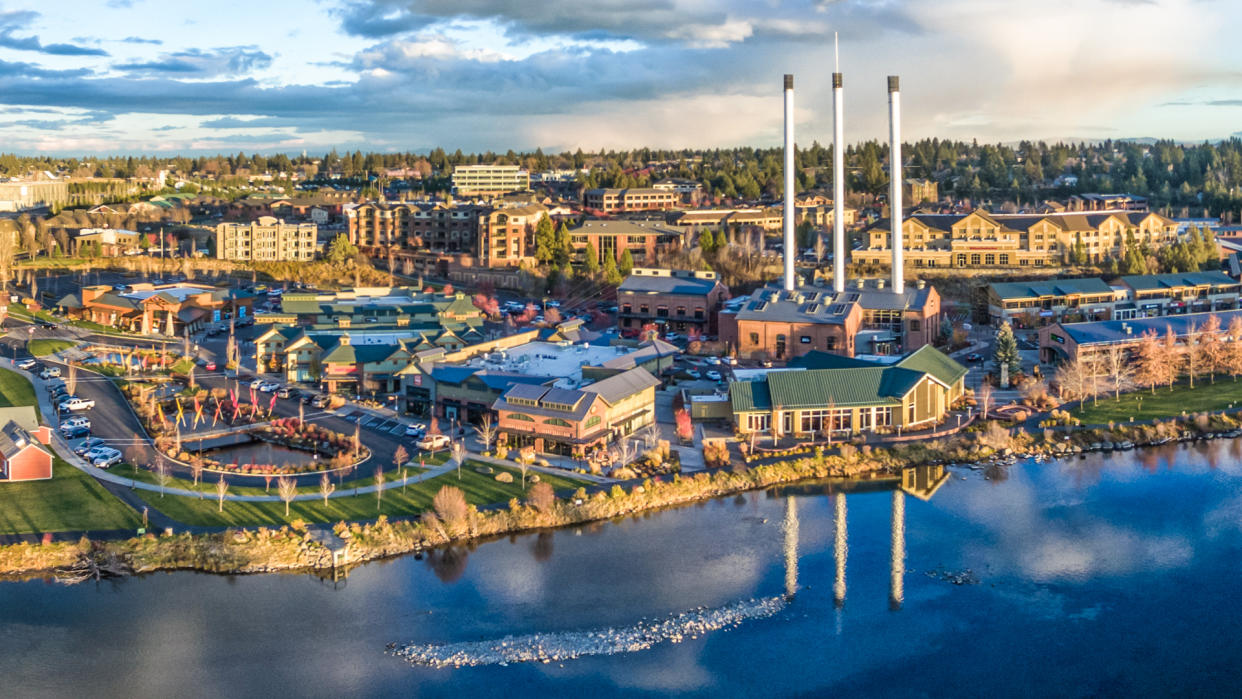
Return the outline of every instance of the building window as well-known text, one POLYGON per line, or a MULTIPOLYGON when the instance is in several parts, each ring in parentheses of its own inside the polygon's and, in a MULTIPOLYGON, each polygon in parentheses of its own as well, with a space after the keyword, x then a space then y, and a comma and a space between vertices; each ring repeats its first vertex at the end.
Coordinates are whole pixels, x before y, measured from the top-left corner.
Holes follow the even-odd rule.
POLYGON ((697 307, 694 312, 694 318, 700 320, 704 319, 704 309, 701 307, 697 307))
POLYGON ((669 316, 669 311, 667 306, 658 306, 656 312, 657 317, 666 318, 669 316))
POLYGON ((980 254, 975 253, 970 255, 970 264, 973 266, 977 266, 981 264, 981 258, 980 254))
POLYGON ((812 341, 812 337, 805 335, 800 336, 800 344, 810 344, 812 341))
POLYGON ((628 314, 632 312, 632 308, 631 304, 624 304, 621 308, 621 313, 628 314))
POLYGON ((544 420, 544 424, 562 427, 567 427, 571 426, 569 422, 559 418, 549 418, 544 420))
POLYGON ((833 336, 829 336, 826 340, 826 349, 829 351, 834 351, 837 347, 837 338, 833 336))
POLYGON ((686 314, 686 306, 678 306, 676 310, 676 315, 683 318, 686 314))
POLYGON ((757 346, 759 343, 759 333, 750 333, 750 341, 751 345, 757 346))
POLYGON ((962 267, 966 265, 966 254, 957 254, 957 266, 962 267))
POLYGON ((985 255, 985 264, 989 266, 995 265, 995 255, 990 253, 985 255))
POLYGON ((597 416, 591 416, 584 424, 584 428, 589 429, 594 427, 602 421, 601 417, 597 416))
POLYGON ((649 306, 645 305, 640 305, 640 313, 646 315, 644 314, 649 314, 649 306))
POLYGON ((892 424, 892 407, 875 408, 875 427, 890 427, 892 424))
POLYGON ((921 321, 918 319, 913 319, 909 321, 909 328, 911 332, 919 332, 921 329, 921 321))
POLYGON ((777 358, 782 358, 785 356, 786 348, 786 336, 783 334, 776 335, 775 352, 777 358))
POLYGON ((1010 259, 1008 254, 999 254, 999 264, 1002 265, 1006 265, 1006 266, 1010 264, 1010 259))
POLYGON ((916 403, 912 402, 908 407, 908 412, 907 425, 913 424, 915 420, 915 404, 916 403))

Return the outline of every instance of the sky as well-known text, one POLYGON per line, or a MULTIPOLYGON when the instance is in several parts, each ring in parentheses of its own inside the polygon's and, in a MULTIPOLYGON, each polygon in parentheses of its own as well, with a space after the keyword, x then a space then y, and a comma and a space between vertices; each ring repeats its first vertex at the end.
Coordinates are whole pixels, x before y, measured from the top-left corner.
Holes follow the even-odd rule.
POLYGON ((886 75, 902 76, 903 136, 1007 142, 1029 139, 1169 138, 1190 141, 1222 139, 1242 130, 1242 52, 1230 31, 1242 23, 1239 0, 266 0, 171 3, 148 0, 0 0, 0 151, 53 155, 254 152, 398 151, 546 149, 699 148, 780 144, 782 74, 795 74, 798 142, 832 140, 831 77, 836 32, 845 87, 845 129, 848 142, 887 137, 886 75))

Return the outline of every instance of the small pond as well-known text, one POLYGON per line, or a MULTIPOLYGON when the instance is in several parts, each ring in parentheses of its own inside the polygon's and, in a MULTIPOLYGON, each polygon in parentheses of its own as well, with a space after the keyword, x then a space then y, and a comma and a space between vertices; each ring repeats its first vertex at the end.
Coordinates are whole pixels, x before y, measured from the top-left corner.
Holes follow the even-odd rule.
POLYGON ((222 464, 270 464, 278 466, 298 466, 313 462, 314 456, 309 452, 261 441, 254 441, 246 443, 204 450, 200 453, 205 457, 216 460, 222 464))

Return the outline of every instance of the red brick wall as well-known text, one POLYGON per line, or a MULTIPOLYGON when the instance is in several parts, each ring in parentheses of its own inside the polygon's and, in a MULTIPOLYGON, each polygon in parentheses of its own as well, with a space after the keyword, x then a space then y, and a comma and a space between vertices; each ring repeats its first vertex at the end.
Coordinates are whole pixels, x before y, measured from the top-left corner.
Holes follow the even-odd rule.
POLYGON ((50 479, 52 475, 52 456, 38 448, 27 448, 18 454, 8 465, 9 476, 11 481, 50 479))

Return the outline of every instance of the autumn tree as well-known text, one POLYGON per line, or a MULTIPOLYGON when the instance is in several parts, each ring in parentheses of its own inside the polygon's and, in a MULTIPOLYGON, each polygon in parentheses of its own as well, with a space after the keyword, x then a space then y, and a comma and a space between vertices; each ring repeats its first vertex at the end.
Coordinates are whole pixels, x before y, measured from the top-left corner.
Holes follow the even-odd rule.
POLYGON ((1162 351, 1165 357, 1163 382, 1171 388, 1179 373, 1184 359, 1179 349, 1176 335, 1170 326, 1166 325, 1166 332, 1162 339, 1162 351))
POLYGON ((1225 370, 1231 375, 1236 383, 1238 375, 1242 373, 1242 317, 1235 315, 1230 322, 1224 342, 1225 348, 1223 361, 1225 370))
POLYGON ((331 482, 329 475, 325 472, 321 476, 319 485, 325 508, 328 506, 328 502, 330 497, 334 492, 336 488, 335 484, 331 482))
POLYGON ((1119 393, 1129 389, 1134 381, 1135 371, 1125 349, 1117 345, 1112 345, 1105 351, 1102 359, 1115 400, 1119 400, 1119 393))
POLYGON ((1091 395, 1093 383, 1092 369, 1089 365, 1090 360, 1079 359, 1063 362, 1057 369, 1054 376, 1062 400, 1077 400, 1082 402, 1080 409, 1091 395))
MULTIPOLYGON (((1184 346, 1182 352, 1182 362, 1185 366, 1186 372, 1189 379, 1189 387, 1193 390, 1195 379, 1202 369, 1203 359, 1203 347, 1201 343, 1201 331, 1199 326, 1192 321, 1188 324, 1184 341, 1184 346)), ((1172 334, 1171 327, 1168 333, 1172 334)))
POLYGON ((1210 382, 1214 384, 1216 374, 1224 364, 1227 349, 1224 343, 1220 318, 1214 313, 1209 315, 1200 330, 1200 338, 1199 342, 1201 359, 1205 370, 1209 374, 1210 382))
POLYGON ((542 513, 548 513, 552 508, 556 499, 554 491, 551 485, 544 481, 540 481, 532 486, 528 494, 528 503, 533 507, 542 513))
POLYGON ((216 495, 218 503, 218 512, 222 512, 223 506, 229 487, 229 485, 222 473, 216 485, 216 495))
POLYGON ((377 507, 377 512, 381 510, 382 506, 382 502, 385 480, 385 475, 382 467, 377 467, 375 471, 375 479, 377 507))
POLYGON ((469 511, 468 505, 463 491, 456 487, 446 485, 441 488, 433 498, 432 504, 434 512, 440 521, 445 525, 448 534, 452 534, 461 531, 465 526, 469 511))
POLYGON ((1139 385, 1148 386, 1154 396, 1155 387, 1164 383, 1166 374, 1166 366, 1168 359, 1165 353, 1163 343, 1155 330, 1150 329, 1142 334, 1136 352, 1136 360, 1134 366, 1134 378, 1139 385))

